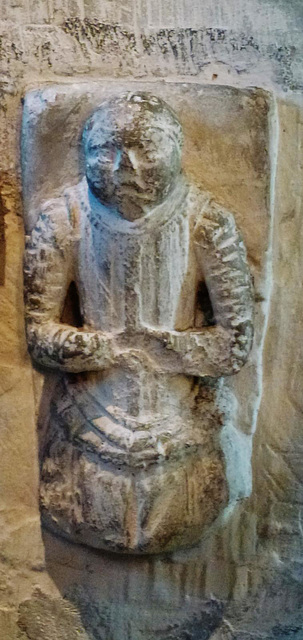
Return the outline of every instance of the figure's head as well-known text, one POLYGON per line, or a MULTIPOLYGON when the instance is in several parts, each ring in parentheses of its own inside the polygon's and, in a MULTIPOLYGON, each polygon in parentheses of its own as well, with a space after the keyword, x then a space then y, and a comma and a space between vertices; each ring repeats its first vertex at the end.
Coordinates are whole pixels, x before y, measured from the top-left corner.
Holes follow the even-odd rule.
POLYGON ((87 180, 92 191, 103 204, 113 207, 128 220, 134 220, 143 216, 153 207, 161 203, 173 188, 181 170, 182 129, 175 114, 163 100, 144 92, 137 92, 115 97, 103 102, 86 122, 83 135, 87 180))

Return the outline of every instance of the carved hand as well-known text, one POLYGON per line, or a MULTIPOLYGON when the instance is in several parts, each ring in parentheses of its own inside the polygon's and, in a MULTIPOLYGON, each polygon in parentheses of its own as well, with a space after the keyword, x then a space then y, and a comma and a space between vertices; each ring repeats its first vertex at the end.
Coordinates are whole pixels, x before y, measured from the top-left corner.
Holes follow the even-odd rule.
POLYGON ((160 373, 181 374, 199 376, 208 376, 217 377, 234 373, 240 368, 231 357, 231 349, 232 339, 230 333, 221 327, 207 327, 201 330, 173 331, 151 328, 146 328, 140 332, 132 333, 124 333, 114 338, 115 361, 123 366, 135 368, 138 364, 143 367, 160 373))
POLYGON ((156 340, 159 345, 157 350, 153 349, 154 354, 158 357, 161 353, 161 364, 166 371, 172 368, 172 372, 204 377, 206 376, 215 377, 219 377, 223 375, 229 375, 238 371, 241 366, 235 357, 233 357, 232 350, 235 343, 235 336, 229 331, 220 326, 206 327, 200 330, 192 329, 184 331, 173 331, 153 329, 148 329, 146 333, 150 336, 151 346, 156 340))

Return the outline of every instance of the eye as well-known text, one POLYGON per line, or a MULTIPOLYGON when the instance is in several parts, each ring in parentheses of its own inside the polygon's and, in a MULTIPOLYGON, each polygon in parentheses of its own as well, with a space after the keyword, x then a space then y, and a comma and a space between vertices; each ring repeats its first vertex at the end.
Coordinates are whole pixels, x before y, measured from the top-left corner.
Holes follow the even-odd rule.
POLYGON ((157 155, 156 150, 148 148, 142 146, 141 149, 138 145, 137 149, 136 154, 137 159, 144 165, 146 163, 150 164, 155 162, 157 155))
POLYGON ((116 146, 113 142, 107 141, 101 144, 100 144, 99 148, 103 150, 111 150, 115 151, 116 150, 116 146))
POLYGON ((98 151, 99 149, 100 151, 100 145, 96 144, 89 144, 88 147, 88 153, 93 153, 98 151))
POLYGON ((98 143, 92 143, 88 148, 88 156, 91 156, 91 162, 95 162, 98 164, 114 164, 117 154, 119 154, 119 149, 111 142, 107 141, 103 143, 102 142, 98 143))
POLYGON ((109 150, 115 150, 115 145, 114 143, 109 141, 104 141, 106 142, 93 142, 89 143, 88 148, 88 152, 101 152, 109 150))

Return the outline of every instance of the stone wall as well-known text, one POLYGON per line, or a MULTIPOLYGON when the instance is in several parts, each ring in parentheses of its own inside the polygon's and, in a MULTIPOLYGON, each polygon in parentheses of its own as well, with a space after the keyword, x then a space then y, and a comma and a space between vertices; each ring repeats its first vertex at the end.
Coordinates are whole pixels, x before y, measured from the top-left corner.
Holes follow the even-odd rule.
POLYGON ((302 212, 303 74, 302 4, 300 0, 206 1, 165 0, 85 1, 5 1, 1 10, 0 67, 0 137, 2 152, 0 158, 0 279, 1 457, 0 500, 1 509, 0 556, 1 563, 0 626, 3 640, 32 639, 139 640, 146 638, 213 640, 268 640, 303 637, 302 514, 302 362, 301 281, 302 212), (223 532, 204 542, 203 563, 190 551, 163 558, 135 560, 97 553, 65 542, 41 531, 38 504, 38 441, 36 426, 43 376, 33 368, 27 353, 23 322, 22 260, 24 244, 21 198, 20 154, 19 149, 23 93, 42 84, 102 79, 199 83, 244 88, 254 86, 267 90, 271 97, 269 154, 271 177, 267 210, 272 213, 270 293, 261 375, 262 391, 253 451, 253 492, 251 498, 241 503, 223 532))

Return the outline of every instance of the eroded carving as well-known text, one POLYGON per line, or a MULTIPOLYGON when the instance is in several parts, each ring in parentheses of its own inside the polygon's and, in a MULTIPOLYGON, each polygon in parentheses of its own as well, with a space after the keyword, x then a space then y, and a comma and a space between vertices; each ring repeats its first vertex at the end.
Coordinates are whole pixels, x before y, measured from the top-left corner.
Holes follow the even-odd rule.
POLYGON ((29 350, 35 362, 62 372, 52 398, 50 419, 41 470, 41 514, 47 526, 75 541, 115 551, 139 553, 160 552, 195 543, 228 502, 228 489, 219 436, 224 418, 220 377, 237 373, 247 359, 251 346, 253 330, 252 284, 244 246, 231 213, 216 205, 209 195, 187 185, 181 169, 182 130, 175 113, 159 98, 143 93, 131 93, 107 100, 94 112, 85 125, 83 139, 87 174, 78 185, 66 189, 61 197, 45 202, 27 244, 25 258, 26 327, 29 350), (64 303, 71 281, 77 286, 83 327, 75 327, 61 322, 64 303))

